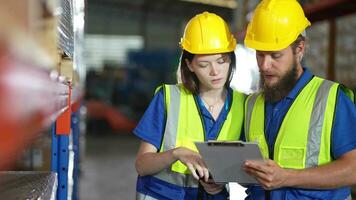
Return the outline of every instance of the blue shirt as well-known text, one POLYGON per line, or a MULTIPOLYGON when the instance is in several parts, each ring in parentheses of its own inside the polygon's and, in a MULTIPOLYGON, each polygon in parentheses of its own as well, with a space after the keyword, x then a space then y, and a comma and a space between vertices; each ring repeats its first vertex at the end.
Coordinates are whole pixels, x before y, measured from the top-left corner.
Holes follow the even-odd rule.
MULTIPOLYGON (((332 157, 335 159, 352 150, 356 149, 356 125, 356 108, 352 101, 346 95, 343 91, 339 90, 338 92, 335 112, 335 116, 332 131, 331 145, 332 157)), ((288 96, 277 102, 271 103, 266 102, 265 107, 265 136, 271 153, 274 149, 274 143, 276 139, 278 131, 285 116, 292 103, 299 93, 312 78, 313 76, 307 68, 303 68, 304 72, 297 82, 295 86, 288 95, 288 96)), ((308 190, 288 188, 281 188, 272 192, 274 199, 284 199, 284 196, 289 195, 296 195, 297 198, 300 193, 306 194, 309 193, 311 198, 318 193, 319 194, 318 190, 308 190)), ((264 192, 262 188, 254 186, 249 189, 249 192, 255 193, 251 199, 263 199, 264 192)), ((348 188, 333 191, 336 200, 350 193, 350 189, 348 188)), ((324 196, 321 196, 321 199, 328 198, 324 196)))
MULTIPOLYGON (((140 121, 137 126, 134 130, 133 133, 141 139, 153 145, 157 148, 157 152, 160 149, 163 138, 165 127, 165 109, 164 96, 163 89, 160 89, 155 95, 140 121)), ((232 95, 232 91, 233 90, 229 89, 223 108, 218 117, 216 121, 207 109, 199 96, 194 96, 198 104, 199 110, 202 116, 203 121, 203 125, 205 132, 205 140, 216 140, 219 132, 226 118, 229 111, 232 95)), ((151 176, 147 177, 140 177, 139 175, 137 183, 137 190, 147 193, 154 197, 159 198, 159 196, 153 196, 158 195, 157 192, 151 193, 148 191, 142 191, 145 190, 144 184, 152 184, 152 182, 168 185, 170 185, 169 188, 173 188, 177 187, 177 186, 164 182, 158 179, 151 176)), ((186 198, 195 198, 197 192, 197 188, 184 188, 184 193, 187 195, 186 198)), ((226 199, 228 194, 225 189, 217 195, 214 195, 214 199, 226 199)), ((172 194, 172 191, 169 192, 172 194)))

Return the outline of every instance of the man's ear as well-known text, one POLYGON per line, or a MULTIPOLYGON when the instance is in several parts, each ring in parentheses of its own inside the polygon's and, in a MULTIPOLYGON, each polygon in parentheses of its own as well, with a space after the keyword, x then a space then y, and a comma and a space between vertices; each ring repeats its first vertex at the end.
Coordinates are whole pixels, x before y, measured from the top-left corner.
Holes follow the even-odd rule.
POLYGON ((296 51, 295 51, 298 57, 299 61, 301 61, 303 57, 305 49, 305 41, 300 41, 296 48, 296 51))

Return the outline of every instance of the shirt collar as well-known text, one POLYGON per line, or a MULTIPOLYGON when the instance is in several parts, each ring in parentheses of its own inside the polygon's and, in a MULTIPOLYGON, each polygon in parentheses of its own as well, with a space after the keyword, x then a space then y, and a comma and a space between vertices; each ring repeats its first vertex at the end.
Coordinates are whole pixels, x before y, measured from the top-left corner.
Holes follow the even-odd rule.
POLYGON ((313 76, 313 75, 310 71, 310 70, 304 67, 303 68, 303 72, 301 76, 294 87, 289 93, 286 98, 293 99, 297 98, 296 97, 299 93, 304 87, 311 79, 313 76))

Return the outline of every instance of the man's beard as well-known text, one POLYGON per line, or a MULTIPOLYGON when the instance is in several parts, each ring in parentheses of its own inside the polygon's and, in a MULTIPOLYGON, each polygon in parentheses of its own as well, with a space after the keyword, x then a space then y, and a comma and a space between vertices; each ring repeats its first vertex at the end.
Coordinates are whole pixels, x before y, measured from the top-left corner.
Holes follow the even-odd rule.
POLYGON ((264 79, 262 72, 260 75, 261 82, 260 80, 260 86, 263 90, 263 93, 266 101, 271 103, 276 102, 282 99, 288 95, 289 93, 294 87, 297 81, 297 65, 294 61, 292 69, 287 72, 278 82, 271 86, 266 85, 264 79))

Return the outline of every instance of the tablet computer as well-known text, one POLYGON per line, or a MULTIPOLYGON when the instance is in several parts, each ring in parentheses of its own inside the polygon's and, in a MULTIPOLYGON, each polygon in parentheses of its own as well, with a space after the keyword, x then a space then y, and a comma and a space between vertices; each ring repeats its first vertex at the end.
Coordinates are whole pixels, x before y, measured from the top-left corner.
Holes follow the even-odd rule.
POLYGON ((201 155, 206 163, 210 173, 214 181, 218 183, 233 182, 237 182, 241 184, 245 184, 258 183, 255 179, 246 173, 242 168, 245 160, 262 160, 263 158, 257 143, 250 142, 234 141, 209 141, 205 142, 195 142, 198 150, 201 155))

